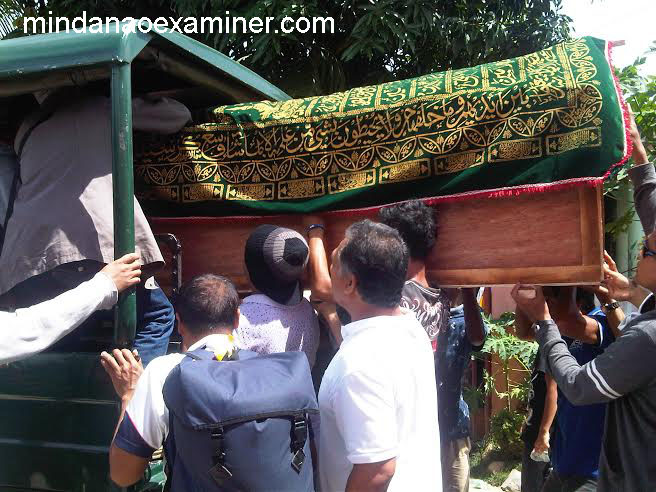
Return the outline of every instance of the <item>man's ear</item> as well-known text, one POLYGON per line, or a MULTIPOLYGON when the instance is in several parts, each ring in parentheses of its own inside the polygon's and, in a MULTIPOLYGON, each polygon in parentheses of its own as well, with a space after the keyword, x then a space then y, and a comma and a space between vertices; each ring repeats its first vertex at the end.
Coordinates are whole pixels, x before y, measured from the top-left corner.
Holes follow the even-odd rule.
POLYGON ((183 337, 186 335, 186 329, 178 313, 176 313, 175 316, 176 317, 178 333, 183 337))
POLYGON ((347 295, 352 295, 356 293, 357 287, 357 279, 355 275, 351 273, 348 273, 345 285, 345 289, 344 290, 347 295))
POLYGON ((240 312, 239 308, 237 308, 233 322, 233 327, 232 325, 233 330, 236 330, 238 328, 239 324, 240 316, 240 312))

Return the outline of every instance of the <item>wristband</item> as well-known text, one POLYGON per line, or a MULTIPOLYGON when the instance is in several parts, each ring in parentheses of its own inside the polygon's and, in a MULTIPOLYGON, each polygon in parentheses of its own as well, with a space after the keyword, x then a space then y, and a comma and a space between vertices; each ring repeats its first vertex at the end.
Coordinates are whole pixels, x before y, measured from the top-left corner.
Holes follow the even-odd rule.
POLYGON ((311 230, 319 228, 323 231, 325 231, 325 227, 321 224, 312 224, 308 226, 306 233, 308 236, 311 230))
POLYGON ((549 320, 541 320, 534 323, 532 327, 537 336, 538 332, 547 327, 555 325, 555 322, 551 319, 547 319, 549 320))
POLYGON ((603 309, 601 309, 605 312, 609 312, 617 309, 621 306, 620 305, 618 301, 612 301, 614 302, 607 303, 603 305, 603 309))

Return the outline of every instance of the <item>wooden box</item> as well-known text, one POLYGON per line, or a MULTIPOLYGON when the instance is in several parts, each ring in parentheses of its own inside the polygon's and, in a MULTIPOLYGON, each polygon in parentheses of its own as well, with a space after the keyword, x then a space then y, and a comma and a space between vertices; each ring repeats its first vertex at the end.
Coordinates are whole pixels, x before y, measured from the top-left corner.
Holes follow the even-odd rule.
MULTIPOLYGON (((428 262, 430 280, 441 286, 474 286, 507 285, 519 282, 538 284, 594 284, 602 280, 603 231, 601 187, 577 187, 564 190, 489 199, 474 199, 436 205, 439 230, 436 244, 428 262)), ((232 279, 241 291, 248 291, 250 286, 243 262, 244 245, 252 229, 261 223, 272 223, 294 228, 303 233, 301 217, 290 215, 258 218, 150 218, 155 233, 174 233, 182 244, 182 280, 207 272, 222 274, 232 279)), ((354 214, 325 214, 327 254, 342 240, 345 228, 351 223, 365 217, 375 219, 376 212, 358 212, 354 214)), ((157 276, 163 287, 170 286, 170 262, 167 258, 167 267, 157 276)))

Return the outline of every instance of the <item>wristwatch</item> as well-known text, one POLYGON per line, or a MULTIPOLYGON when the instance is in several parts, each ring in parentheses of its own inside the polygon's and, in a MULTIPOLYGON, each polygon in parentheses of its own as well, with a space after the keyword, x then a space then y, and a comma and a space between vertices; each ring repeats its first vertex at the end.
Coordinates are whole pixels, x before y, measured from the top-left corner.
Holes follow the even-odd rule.
POLYGON ((603 304, 602 309, 603 313, 607 313, 614 310, 619 308, 621 306, 620 305, 618 301, 614 301, 609 303, 603 304))

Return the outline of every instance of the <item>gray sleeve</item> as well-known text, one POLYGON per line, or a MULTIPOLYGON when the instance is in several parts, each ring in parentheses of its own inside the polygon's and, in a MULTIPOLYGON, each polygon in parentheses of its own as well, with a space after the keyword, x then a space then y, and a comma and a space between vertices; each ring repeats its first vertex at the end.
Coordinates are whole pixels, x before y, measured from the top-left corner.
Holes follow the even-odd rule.
POLYGON ((4 226, 5 219, 9 203, 17 168, 17 164, 16 157, 12 149, 8 146, 0 144, 0 227, 4 226))
POLYGON ((651 338, 644 332, 633 327, 627 330, 600 355, 582 367, 570 353, 565 342, 561 338, 556 324, 552 322, 540 329, 536 336, 549 372, 556 381, 559 388, 565 395, 569 401, 576 405, 584 405, 611 401, 647 384, 656 375, 656 346, 651 338))
POLYGON ((654 229, 656 225, 656 174, 653 163, 642 164, 629 169, 628 173, 634 187, 634 197, 635 207, 642 224, 645 234, 651 233, 654 229))
POLYGON ((180 131, 191 118, 190 111, 181 103, 170 98, 146 99, 137 97, 133 99, 132 107, 133 111, 133 129, 160 134, 171 134, 180 131))

